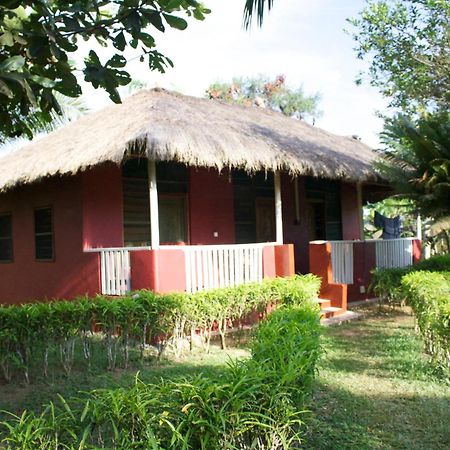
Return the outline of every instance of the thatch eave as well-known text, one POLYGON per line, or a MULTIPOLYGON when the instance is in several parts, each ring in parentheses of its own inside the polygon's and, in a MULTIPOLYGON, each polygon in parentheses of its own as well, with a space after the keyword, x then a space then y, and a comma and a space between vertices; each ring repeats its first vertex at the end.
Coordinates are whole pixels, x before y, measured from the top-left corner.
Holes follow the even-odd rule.
POLYGON ((380 180, 372 166, 377 155, 367 146, 355 139, 339 136, 268 110, 185 96, 159 89, 136 93, 119 105, 114 105, 88 115, 1 158, 0 163, 0 192, 8 190, 18 185, 33 183, 49 177, 73 175, 107 162, 120 164, 129 153, 137 150, 149 158, 157 160, 175 160, 191 166, 211 167, 220 171, 226 168, 240 168, 249 172, 281 170, 293 175, 306 175, 355 182, 375 182, 380 180))

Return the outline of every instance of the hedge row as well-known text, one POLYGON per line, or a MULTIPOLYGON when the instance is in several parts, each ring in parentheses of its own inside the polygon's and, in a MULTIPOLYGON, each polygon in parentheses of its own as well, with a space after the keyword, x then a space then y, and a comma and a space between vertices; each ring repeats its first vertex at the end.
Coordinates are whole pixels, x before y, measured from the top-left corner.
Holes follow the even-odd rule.
POLYGON ((450 255, 441 255, 423 261, 416 265, 401 269, 377 269, 374 273, 372 285, 372 290, 377 296, 391 304, 408 304, 412 307, 417 319, 418 326, 424 341, 427 351, 439 366, 450 369, 450 263, 450 255))
POLYGON ((239 325, 251 311, 264 311, 272 303, 300 304, 316 297, 320 284, 319 279, 311 275, 267 280, 260 283, 191 294, 182 293, 161 295, 148 291, 139 291, 122 298, 108 298, 99 296, 95 298, 80 298, 73 301, 59 301, 29 304, 20 306, 0 307, 0 364, 4 378, 9 382, 16 373, 22 373, 26 381, 30 382, 29 369, 31 359, 41 361, 43 374, 47 375, 49 368, 49 353, 59 353, 60 367, 67 375, 72 370, 76 345, 81 348, 88 367, 91 362, 91 348, 94 339, 103 343, 108 362, 108 369, 114 370, 119 358, 123 366, 128 367, 130 349, 138 350, 142 358, 148 344, 156 345, 159 357, 167 346, 171 345, 179 357, 187 340, 192 343, 194 334, 200 332, 207 352, 213 330, 217 330, 222 338, 222 347, 226 347, 225 332, 232 322, 239 325))
POLYGON ((376 269, 373 273, 372 281, 370 289, 377 297, 391 305, 396 304, 403 304, 406 300, 405 293, 401 288, 401 283, 402 279, 406 274, 417 271, 443 272, 450 271, 450 255, 439 255, 422 261, 419 263, 405 268, 391 269, 376 269))
POLYGON ((66 401, 62 398, 55 404, 51 403, 40 416, 28 411, 0 424, 0 448, 32 450, 39 448, 90 449, 197 449, 285 449, 300 448, 308 394, 314 378, 316 362, 320 352, 319 338, 320 326, 317 306, 302 299, 317 284, 315 279, 298 277, 279 284, 267 283, 260 293, 267 294, 267 301, 277 300, 285 304, 273 312, 260 325, 251 345, 252 357, 246 361, 232 362, 220 377, 212 379, 202 375, 189 379, 162 380, 159 384, 145 384, 138 380, 132 388, 93 391, 87 398, 66 401))
POLYGON ((407 274, 401 279, 401 288, 408 300, 408 304, 412 307, 417 318, 417 324, 424 341, 427 352, 432 356, 436 363, 449 370, 450 370, 450 272, 439 272, 420 271, 407 274))

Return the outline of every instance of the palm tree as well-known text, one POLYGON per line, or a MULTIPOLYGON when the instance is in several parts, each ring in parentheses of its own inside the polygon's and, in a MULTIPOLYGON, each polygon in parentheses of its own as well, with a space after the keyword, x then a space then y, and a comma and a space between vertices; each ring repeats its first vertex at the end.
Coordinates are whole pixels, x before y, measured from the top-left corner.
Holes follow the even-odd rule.
MULTIPOLYGON (((52 112, 49 117, 45 116, 41 113, 32 114, 26 117, 27 127, 31 130, 33 134, 32 138, 48 133, 72 121, 77 119, 88 112, 89 110, 83 99, 79 97, 75 98, 68 97, 55 92, 54 96, 59 106, 60 114, 52 112)), ((23 136, 14 138, 9 138, 0 134, 0 156, 4 155, 24 145, 29 139, 23 136)))
POLYGON ((413 122, 403 116, 399 116, 388 122, 382 135, 382 140, 387 149, 380 151, 381 158, 377 165, 377 169, 384 178, 390 181, 398 193, 397 197, 413 200, 422 215, 433 219, 434 227, 440 229, 450 249, 449 229, 450 217, 450 113, 441 113, 423 117, 413 122))
POLYGON ((244 11, 244 15, 243 20, 245 29, 249 29, 251 25, 254 16, 256 13, 256 19, 259 26, 261 26, 264 19, 264 15, 266 8, 270 11, 273 6, 274 0, 246 0, 244 11))

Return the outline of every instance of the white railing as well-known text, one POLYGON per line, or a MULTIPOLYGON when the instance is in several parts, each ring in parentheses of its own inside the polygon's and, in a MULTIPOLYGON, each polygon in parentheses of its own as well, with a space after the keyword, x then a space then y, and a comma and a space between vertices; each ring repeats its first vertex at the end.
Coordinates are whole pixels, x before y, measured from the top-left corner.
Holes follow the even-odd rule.
POLYGON ((354 269, 353 244, 358 243, 375 244, 376 268, 399 268, 408 266, 413 264, 413 242, 414 238, 400 238, 385 240, 373 239, 364 241, 356 240, 352 241, 348 240, 344 241, 330 241, 331 245, 331 258, 333 282, 340 284, 354 284, 354 269))
POLYGON ((214 245, 178 247, 183 249, 185 253, 186 269, 186 289, 189 293, 222 287, 233 286, 253 282, 260 282, 263 278, 263 250, 264 246, 276 244, 238 244, 236 245, 214 245))
POLYGON ((130 247, 122 248, 106 248, 86 249, 85 252, 92 252, 99 253, 100 261, 101 287, 101 293, 105 295, 124 295, 131 290, 131 277, 130 254, 130 250, 141 250, 148 249, 148 247, 130 247))
POLYGON ((378 240, 374 240, 375 244, 376 262, 376 268, 399 268, 408 266, 413 264, 413 238, 398 238, 400 239, 378 240))
POLYGON ((354 272, 353 249, 353 245, 354 241, 331 241, 331 259, 333 283, 342 284, 354 284, 354 272))

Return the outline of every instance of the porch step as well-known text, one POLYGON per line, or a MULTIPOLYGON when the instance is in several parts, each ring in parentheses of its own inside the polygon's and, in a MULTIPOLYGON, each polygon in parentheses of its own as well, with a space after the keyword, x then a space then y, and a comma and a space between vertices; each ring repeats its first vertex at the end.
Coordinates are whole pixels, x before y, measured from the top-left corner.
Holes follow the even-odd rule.
POLYGON ((331 301, 327 299, 317 298, 315 301, 320 305, 321 309, 326 308, 331 306, 331 301))
POLYGON ((342 308, 329 306, 327 307, 322 307, 320 311, 320 317, 324 319, 328 319, 332 317, 335 317, 344 313, 345 312, 342 308))

